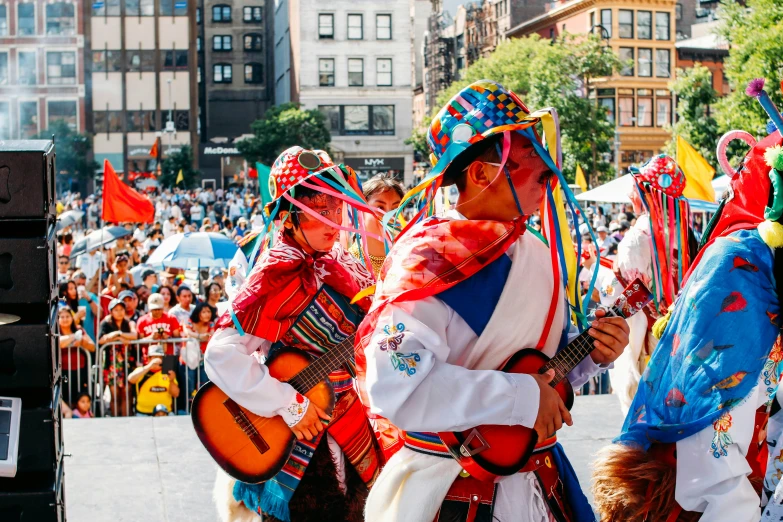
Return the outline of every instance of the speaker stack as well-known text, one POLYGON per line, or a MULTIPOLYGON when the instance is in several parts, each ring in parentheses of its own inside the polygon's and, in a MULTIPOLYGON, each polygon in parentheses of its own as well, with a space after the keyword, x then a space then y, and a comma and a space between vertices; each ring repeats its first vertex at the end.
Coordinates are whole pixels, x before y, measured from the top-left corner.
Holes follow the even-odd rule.
POLYGON ((0 477, 0 522, 35 522, 64 521, 62 412, 61 407, 61 363, 56 334, 57 286, 55 200, 55 146, 50 140, 23 140, 19 141, 0 141, 0 473, 3 463, 16 459, 16 473, 0 477), (21 411, 10 416, 3 408, 4 397, 7 405, 16 398, 21 399, 21 411), (18 445, 13 444, 18 431, 18 445))

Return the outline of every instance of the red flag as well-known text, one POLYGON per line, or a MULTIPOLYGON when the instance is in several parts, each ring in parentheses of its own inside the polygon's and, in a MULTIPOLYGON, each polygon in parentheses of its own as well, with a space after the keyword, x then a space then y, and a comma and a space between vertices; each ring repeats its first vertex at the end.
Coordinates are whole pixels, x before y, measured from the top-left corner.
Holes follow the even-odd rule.
POLYGON ((118 223, 130 222, 135 223, 153 223, 155 210, 151 201, 145 196, 140 194, 122 182, 118 177, 108 160, 104 160, 104 174, 102 218, 105 222, 118 223))
POLYGON ((149 155, 153 158, 157 159, 158 157, 158 143, 159 139, 157 138, 156 138, 154 143, 149 152, 149 155))

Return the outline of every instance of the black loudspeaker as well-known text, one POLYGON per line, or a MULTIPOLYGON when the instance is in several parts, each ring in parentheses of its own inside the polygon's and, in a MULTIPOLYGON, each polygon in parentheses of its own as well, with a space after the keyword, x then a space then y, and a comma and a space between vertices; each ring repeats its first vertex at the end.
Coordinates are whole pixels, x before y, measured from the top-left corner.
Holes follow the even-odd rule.
POLYGON ((11 478, 0 478, 0 522, 60 522, 65 520, 63 488, 63 449, 61 395, 62 379, 60 350, 57 341, 57 275, 55 229, 55 144, 47 140, 0 141, 0 320, 0 387, 0 396, 20 397, 22 402, 16 475, 11 478), (4 325, 8 313, 20 319, 4 325))
POLYGON ((49 140, 19 140, 17 141, 0 141, 0 219, 54 219, 56 210, 55 203, 55 162, 54 143, 49 140))

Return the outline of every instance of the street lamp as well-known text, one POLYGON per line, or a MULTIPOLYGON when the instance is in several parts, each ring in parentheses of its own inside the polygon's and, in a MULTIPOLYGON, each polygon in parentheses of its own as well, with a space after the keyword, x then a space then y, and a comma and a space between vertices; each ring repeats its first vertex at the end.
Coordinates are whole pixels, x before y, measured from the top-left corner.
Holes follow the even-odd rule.
POLYGON ((168 89, 169 107, 168 116, 168 120, 165 127, 164 131, 168 136, 168 146, 167 155, 170 156, 171 154, 172 139, 173 135, 176 135, 176 129, 172 117, 172 109, 173 105, 172 92, 172 79, 167 79, 168 89))
POLYGON ((595 24, 590 27, 589 32, 591 32, 592 33, 595 28, 600 28, 601 30, 601 39, 608 40, 610 39, 610 34, 608 29, 602 25, 600 24, 595 24))

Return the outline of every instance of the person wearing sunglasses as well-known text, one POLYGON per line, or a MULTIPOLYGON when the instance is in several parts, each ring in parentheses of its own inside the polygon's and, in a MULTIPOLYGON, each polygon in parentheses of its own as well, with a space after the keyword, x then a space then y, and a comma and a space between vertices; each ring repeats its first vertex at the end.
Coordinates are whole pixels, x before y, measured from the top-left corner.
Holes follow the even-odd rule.
MULTIPOLYGON (((400 521, 465 520, 497 520, 521 522, 594 520, 594 516, 561 446, 556 441, 556 432, 565 424, 572 425, 571 414, 553 387, 554 371, 533 375, 499 372, 514 354, 524 348, 537 348, 549 357, 579 332, 570 322, 572 304, 565 298, 558 259, 567 247, 564 238, 549 238, 549 244, 524 224, 551 196, 557 165, 532 126, 540 124, 555 137, 552 115, 532 115, 516 95, 496 82, 482 80, 460 90, 433 119, 426 137, 432 151, 433 171, 412 193, 424 194, 425 209, 439 186, 456 185, 459 193, 456 207, 443 217, 420 216, 399 235, 384 264, 372 309, 360 327, 356 352, 357 374, 360 396, 373 414, 381 415, 403 431, 404 446, 389 459, 367 500, 366 520, 400 521), (538 443, 525 468, 496 480, 480 479, 467 472, 442 442, 437 433, 463 431, 479 425, 524 426, 538 434, 538 443)), ((594 351, 565 375, 575 389, 608 367, 628 343, 628 326, 622 318, 604 318, 601 314, 590 330, 595 340, 594 351)), ((480 436, 469 449, 480 447, 480 436)))
MULTIPOLYGON (((268 209, 274 228, 271 247, 263 252, 231 304, 230 311, 222 316, 204 354, 207 377, 238 404, 263 417, 281 416, 297 438, 292 455, 313 455, 307 464, 293 456, 276 476, 261 484, 245 484, 218 473, 218 511, 247 515, 262 513, 264 520, 299 521, 320 519, 362 521, 364 500, 379 471, 382 457, 366 414, 353 389, 352 363, 331 372, 328 377, 337 397, 332 417, 292 386, 273 377, 266 366, 258 362, 256 354, 271 358, 283 348, 297 348, 317 359, 355 331, 370 304, 367 296, 351 304, 355 296, 374 283, 372 275, 337 242, 341 228, 349 228, 343 220, 344 201, 369 209, 362 199, 355 173, 347 167, 334 165, 325 152, 292 147, 281 154, 271 168, 269 187, 273 200, 268 209)), ((263 242, 265 238, 262 232, 255 241, 263 242)))

